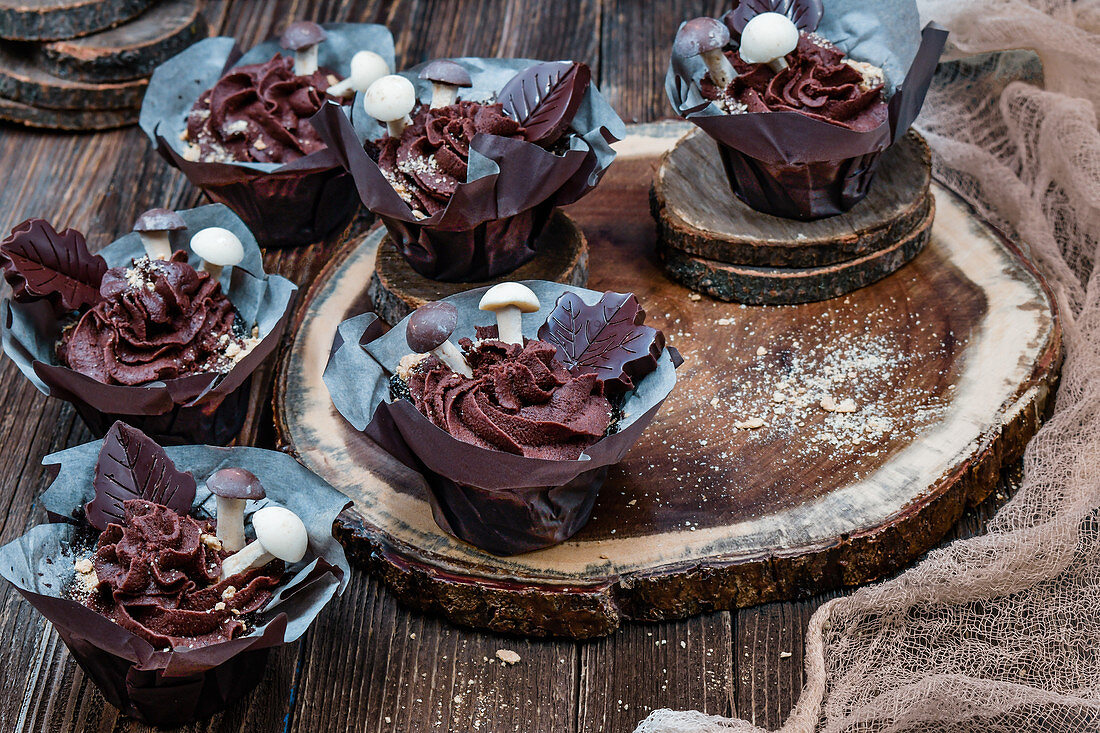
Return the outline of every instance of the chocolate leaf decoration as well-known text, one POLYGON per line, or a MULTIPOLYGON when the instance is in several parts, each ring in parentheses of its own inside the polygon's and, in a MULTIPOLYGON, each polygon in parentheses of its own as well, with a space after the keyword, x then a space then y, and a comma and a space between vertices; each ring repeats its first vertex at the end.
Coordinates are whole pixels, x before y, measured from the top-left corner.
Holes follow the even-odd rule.
POLYGON ((178 471, 164 449, 138 429, 117 420, 106 435, 96 464, 93 482, 96 497, 85 506, 87 520, 97 529, 104 530, 108 524, 122 522, 124 514, 123 502, 135 499, 143 499, 166 506, 181 514, 189 513, 196 494, 197 484, 191 473, 178 471))
POLYGON ((18 302, 29 302, 43 298, 51 298, 61 303, 64 308, 71 310, 94 305, 100 301, 99 285, 108 267, 102 256, 90 254, 83 233, 73 229, 67 229, 59 233, 46 221, 41 219, 30 219, 16 226, 7 238, 0 242, 0 255, 3 259, 4 275, 13 290, 13 298, 18 302))
POLYGON ((823 0, 741 0, 721 18, 735 37, 739 37, 748 21, 760 13, 775 12, 788 16, 799 30, 809 33, 817 29, 823 14, 823 0))
POLYGON ((596 304, 589 306, 575 293, 565 293, 560 296, 554 308, 538 332, 539 339, 556 345, 558 357, 572 374, 595 373, 611 394, 632 390, 639 380, 657 368, 657 360, 664 349, 665 341, 662 332, 644 325, 645 313, 633 294, 606 292, 596 304))
POLYGON ((543 146, 553 144, 568 128, 573 119, 590 84, 591 73, 587 64, 570 62, 546 62, 531 66, 517 73, 502 89, 498 98, 505 111, 525 128, 525 140, 543 146))

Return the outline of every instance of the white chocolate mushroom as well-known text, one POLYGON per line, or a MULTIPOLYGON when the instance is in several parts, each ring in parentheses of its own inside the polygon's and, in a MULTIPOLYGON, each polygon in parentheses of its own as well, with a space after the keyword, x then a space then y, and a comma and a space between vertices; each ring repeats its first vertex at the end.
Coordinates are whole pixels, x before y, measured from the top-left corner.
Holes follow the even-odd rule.
POLYGON ((290 563, 298 562, 304 557, 308 544, 308 533, 301 519, 293 512, 282 507, 269 506, 256 511, 252 516, 252 525, 256 536, 255 540, 223 561, 221 575, 222 580, 250 569, 261 567, 275 559, 290 563))
POLYGON ((742 31, 739 49, 739 54, 744 62, 752 64, 765 63, 778 73, 787 67, 785 56, 796 49, 800 36, 798 28, 786 15, 775 12, 765 12, 757 15, 750 19, 742 31))
POLYGON ((449 339, 457 325, 457 309, 452 304, 439 300, 420 307, 410 315, 406 325, 406 341, 410 348, 417 354, 431 353, 456 373, 469 378, 473 376, 472 370, 461 352, 449 339))
POLYGON ((354 54, 350 62, 350 73, 347 78, 329 87, 326 91, 332 96, 341 97, 358 92, 365 92, 375 81, 391 73, 389 66, 380 55, 371 51, 364 50, 354 54))
POLYGON ((382 77, 371 84, 363 96, 363 107, 368 115, 386 124, 390 136, 399 137, 410 120, 409 115, 416 103, 416 93, 412 82, 403 76, 390 74, 382 77))
POLYGON ((162 208, 157 208, 146 211, 140 215, 132 229, 139 234, 141 240, 147 256, 151 260, 156 259, 167 260, 171 258, 172 252, 170 240, 170 232, 186 230, 186 225, 181 217, 176 212, 162 208))
POLYGON ((196 232, 189 243, 193 252, 203 260, 202 268, 215 280, 220 279, 222 269, 227 266, 234 266, 243 260, 244 256, 243 244, 238 237, 229 230, 219 227, 209 227, 196 232))
POLYGON ((729 29, 722 22, 710 17, 700 17, 688 21, 681 27, 674 42, 674 53, 683 58, 701 56, 707 67, 713 82, 718 88, 724 90, 736 76, 735 70, 725 55, 725 47, 730 41, 729 29))
POLYGON ((494 286, 485 292, 479 304, 481 310, 494 312, 496 316, 499 340, 506 343, 523 345, 522 327, 522 314, 534 312, 540 308, 540 303, 534 292, 526 286, 516 282, 505 282, 494 286))

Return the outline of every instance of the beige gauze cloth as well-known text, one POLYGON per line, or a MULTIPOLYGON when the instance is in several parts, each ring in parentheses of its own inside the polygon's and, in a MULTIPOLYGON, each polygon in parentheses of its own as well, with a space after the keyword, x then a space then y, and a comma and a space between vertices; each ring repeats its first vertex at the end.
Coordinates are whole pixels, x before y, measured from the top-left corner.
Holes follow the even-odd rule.
MULTIPOLYGON (((921 0, 922 21, 935 20, 951 31, 947 55, 916 126, 932 144, 936 175, 1021 244, 1044 273, 1057 297, 1065 336, 1066 357, 1054 415, 1027 447, 1022 486, 990 523, 986 534, 939 548, 901 576, 824 604, 811 619, 806 635, 805 687, 782 731, 958 732, 1100 731, 1100 274, 1095 269, 1100 241, 1100 0, 921 0)), ((658 709, 639 725, 635 733, 696 733, 762 730, 748 722, 658 709)))

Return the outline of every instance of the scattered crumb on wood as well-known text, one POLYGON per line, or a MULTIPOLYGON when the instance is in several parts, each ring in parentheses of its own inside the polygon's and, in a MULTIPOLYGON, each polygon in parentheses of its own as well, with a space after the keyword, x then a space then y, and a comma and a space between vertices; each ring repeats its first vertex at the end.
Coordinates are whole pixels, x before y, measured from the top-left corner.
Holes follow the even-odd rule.
POLYGON ((519 654, 511 650, 503 649, 498 649, 494 655, 505 665, 513 665, 522 660, 519 654))

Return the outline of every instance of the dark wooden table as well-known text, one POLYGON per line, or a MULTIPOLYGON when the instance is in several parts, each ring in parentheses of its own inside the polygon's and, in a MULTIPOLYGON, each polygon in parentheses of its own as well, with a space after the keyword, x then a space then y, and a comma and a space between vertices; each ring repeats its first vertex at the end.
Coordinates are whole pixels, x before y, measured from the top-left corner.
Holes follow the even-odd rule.
MULTIPOLYGON (((628 732, 654 708, 698 708, 713 714, 738 715, 765 726, 778 726, 795 703, 802 684, 803 634, 809 616, 828 596, 709 615, 681 622, 626 626, 608 638, 582 643, 508 638, 459 628, 401 607, 377 581, 357 571, 345 595, 331 605, 303 640, 276 653, 263 683, 247 701, 193 728, 220 731, 541 731, 628 732), (500 648, 515 651, 522 659, 513 666, 502 665, 494 655, 500 648)), ((516 56, 577 59, 590 63, 600 88, 628 123, 667 117, 669 107, 662 88, 667 48, 680 20, 700 14, 717 15, 728 3, 684 0, 470 0, 217 0, 206 8, 212 30, 237 37, 246 47, 275 33, 291 18, 382 23, 392 28, 402 68, 435 56, 516 56)), ((0 126, 0 235, 31 215, 85 231, 94 250, 129 229, 135 214, 155 206, 186 208, 200 203, 200 193, 155 155, 137 127, 99 134, 54 134, 0 126)), ((99 731, 145 730, 143 726, 120 716, 87 680, 49 625, 6 583, 0 590, 0 730, 99 731)), ((48 453, 92 439, 69 405, 42 397, 6 359, 0 366, 0 475, 2 482, 2 543, 45 519, 35 500, 49 480, 39 461, 48 453)), ((266 254, 268 267, 306 286, 335 245, 325 244, 266 254)), ((269 369, 253 394, 254 417, 245 431, 252 444, 273 447, 269 369)), ((990 500, 960 522, 952 536, 972 535, 1010 491, 1008 479, 990 500)))

